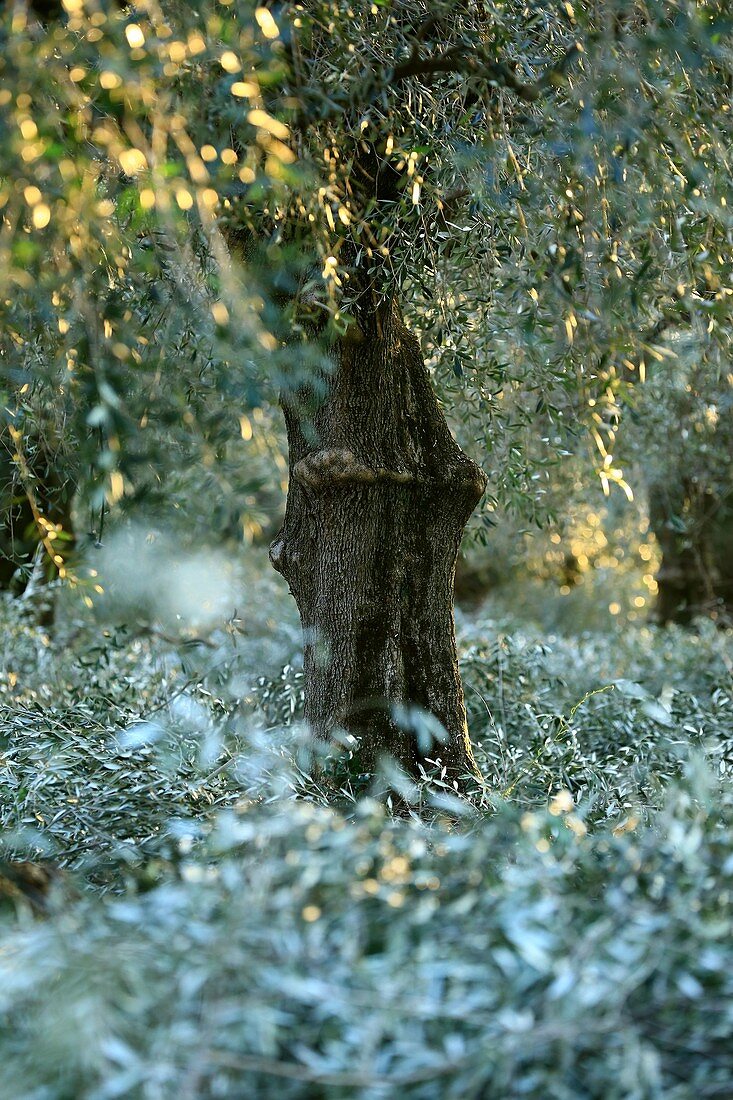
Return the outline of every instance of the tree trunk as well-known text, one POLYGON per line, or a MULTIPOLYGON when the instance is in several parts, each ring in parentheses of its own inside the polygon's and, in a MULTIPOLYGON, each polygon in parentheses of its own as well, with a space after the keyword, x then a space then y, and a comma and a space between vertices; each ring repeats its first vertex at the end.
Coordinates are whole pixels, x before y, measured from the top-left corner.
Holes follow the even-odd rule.
POLYGON ((657 577, 658 593, 654 617, 662 623, 672 622, 687 625, 697 616, 708 616, 727 624, 733 607, 733 517, 729 503, 686 479, 680 478, 649 486, 649 507, 650 525, 662 553, 662 561, 657 577))
POLYGON ((299 609, 304 635, 305 715, 313 730, 324 738, 338 727, 358 738, 358 771, 371 772, 382 754, 388 754, 413 774, 424 757, 441 760, 452 779, 479 777, 468 736, 456 651, 453 612, 454 570, 461 534, 486 485, 485 474, 457 447, 438 406, 416 337, 407 330, 397 306, 390 302, 333 349, 334 371, 327 381, 327 397, 306 415, 304 399, 285 403, 289 448, 290 482, 284 525, 269 550, 273 566, 285 576, 299 609), (422 708, 439 720, 448 738, 427 752, 395 719, 394 705, 422 708))
POLYGON ((718 601, 717 616, 722 625, 729 627, 733 625, 733 490, 724 499, 720 500, 711 537, 711 548, 716 570, 716 593, 718 601))
POLYGON ((66 556, 73 547, 72 503, 73 483, 59 468, 52 447, 44 436, 33 437, 29 454, 24 455, 25 478, 21 475, 19 466, 13 456, 19 450, 6 425, 0 431, 0 589, 33 597, 32 603, 37 606, 39 625, 51 626, 54 616, 54 601, 45 597, 39 588, 58 572, 43 544, 45 531, 38 524, 39 513, 48 524, 61 525, 65 538, 58 548, 66 556))

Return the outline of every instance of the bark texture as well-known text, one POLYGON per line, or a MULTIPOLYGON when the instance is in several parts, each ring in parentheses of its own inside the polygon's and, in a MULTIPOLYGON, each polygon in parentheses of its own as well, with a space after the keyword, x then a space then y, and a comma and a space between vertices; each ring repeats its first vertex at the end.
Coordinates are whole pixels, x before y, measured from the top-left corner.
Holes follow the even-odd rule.
POLYGON ((477 771, 468 736, 456 651, 453 612, 454 570, 461 534, 487 483, 483 472, 464 454, 451 436, 432 389, 417 339, 408 331, 394 302, 373 315, 333 350, 334 369, 324 402, 304 416, 304 396, 285 405, 289 444, 290 484, 284 524, 269 550, 274 567, 287 579, 303 624, 307 720, 321 737, 338 727, 359 738, 359 770, 371 771, 380 755, 387 752, 412 772, 422 757, 416 740, 391 718, 394 703, 419 707, 435 716, 447 731, 447 741, 426 755, 440 758, 455 779, 477 771))

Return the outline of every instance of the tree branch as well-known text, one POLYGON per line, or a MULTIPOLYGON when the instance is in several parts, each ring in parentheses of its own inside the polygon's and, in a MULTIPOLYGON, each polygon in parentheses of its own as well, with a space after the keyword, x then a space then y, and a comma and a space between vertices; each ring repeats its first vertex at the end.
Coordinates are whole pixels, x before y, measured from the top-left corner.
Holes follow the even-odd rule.
POLYGON ((392 70, 390 83, 395 84, 414 76, 423 78, 445 73, 459 74, 481 78, 511 90, 520 98, 528 102, 536 102, 545 90, 562 78, 570 65, 582 50, 578 43, 573 43, 558 62, 545 71, 538 81, 529 84, 521 81, 511 67, 489 57, 481 50, 467 56, 457 48, 435 55, 421 57, 416 40, 409 58, 392 70))
MULTIPOLYGON (((368 93, 361 102, 354 102, 347 93, 324 95, 311 88, 307 93, 321 100, 317 121, 324 121, 335 115, 342 115, 345 109, 363 110, 376 100, 385 88, 393 88, 413 77, 417 77, 428 83, 440 74, 452 74, 475 78, 510 90, 525 102, 537 102, 547 90, 561 82, 570 66, 583 50, 579 43, 573 43, 556 63, 547 68, 535 83, 521 81, 511 66, 488 56, 483 50, 476 50, 467 54, 457 47, 439 53, 422 56, 420 50, 420 40, 422 33, 421 27, 412 43, 410 56, 392 69, 372 74, 366 82, 368 93)), ((309 109, 302 109, 290 124, 295 129, 306 129, 316 120, 309 109)))
POLYGON ((484 55, 463 56, 456 49, 444 53, 423 58, 416 52, 405 62, 393 68, 389 84, 396 84, 413 77, 419 77, 423 79, 441 74, 458 74, 485 78, 491 83, 495 83, 509 88, 523 99, 534 102, 540 96, 536 85, 526 85, 520 81, 507 65, 487 59, 484 55))

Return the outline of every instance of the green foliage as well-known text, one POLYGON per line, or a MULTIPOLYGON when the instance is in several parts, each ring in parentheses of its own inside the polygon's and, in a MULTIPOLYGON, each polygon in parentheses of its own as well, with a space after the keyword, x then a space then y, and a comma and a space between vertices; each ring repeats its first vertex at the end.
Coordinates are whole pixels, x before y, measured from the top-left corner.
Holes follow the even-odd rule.
POLYGON ((650 824, 614 838, 601 832, 584 838, 556 806, 527 817, 506 809, 457 833, 443 826, 389 821, 375 804, 363 803, 352 821, 330 811, 291 803, 220 817, 205 852, 181 860, 176 877, 144 895, 102 902, 88 898, 41 925, 16 932, 4 943, 1 1006, 8 1023, 3 1044, 5 1081, 30 1096, 164 1096, 186 1088, 201 1096, 380 1096, 398 1087, 415 1097, 535 1095, 604 1097, 723 1096, 731 1084, 731 798, 698 767, 650 824))
MULTIPOLYGON (((568 487, 564 461, 573 452, 598 473, 605 488, 628 485, 627 457, 647 447, 618 427, 624 412, 682 431, 685 409, 656 398, 698 372, 707 405, 727 409, 730 317, 728 183, 731 115, 724 91, 730 76, 729 15, 725 3, 612 2, 599 7, 489 2, 457 6, 443 1, 354 6, 343 0, 258 8, 248 0, 225 4, 140 3, 133 12, 81 0, 44 26, 16 3, 3 14, 0 206, 3 216, 0 371, 6 421, 31 456, 49 419, 65 429, 54 454, 56 483, 76 491, 86 527, 99 538, 105 509, 190 507, 178 473, 197 470, 225 501, 216 519, 228 531, 236 494, 253 496, 257 485, 244 479, 239 419, 268 404, 277 390, 322 377, 323 356, 312 340, 313 312, 326 318, 329 338, 358 314, 363 295, 398 291, 434 365, 440 392, 461 435, 484 457, 491 479, 489 500, 537 522, 555 513, 568 487), (647 396, 639 381, 648 374, 657 388, 647 396)), ((19 470, 1 486, 10 497, 34 496, 47 512, 39 472, 19 470)), ((272 439, 266 418, 254 433, 272 439)))
POLYGON ((733 1081, 732 1043, 733 841, 730 637, 706 628, 697 634, 641 627, 545 641, 482 616, 464 621, 460 644, 472 733, 488 788, 472 802, 459 801, 437 780, 411 784, 387 770, 397 813, 361 795, 336 756, 318 764, 292 719, 299 714, 299 673, 277 665, 298 643, 285 622, 267 625, 277 605, 274 591, 266 611, 253 611, 236 635, 212 634, 214 648, 110 629, 103 640, 72 605, 56 642, 4 604, 2 781, 3 857, 50 858, 67 867, 72 877, 51 891, 44 919, 32 919, 21 899, 0 911, 0 1054, 7 1093, 46 1100, 135 1096, 381 1097, 399 1090, 414 1098, 515 1095, 602 1098, 723 1097, 733 1081), (324 804, 323 769, 344 782, 344 798, 324 804))
MULTIPOLYGON (((262 523, 262 509, 277 511, 284 467, 271 410, 278 389, 290 374, 293 384, 321 358, 318 349, 300 349, 297 359, 270 331, 276 322, 267 288, 251 264, 244 287, 228 259, 213 213, 241 172, 226 120, 218 120, 227 142, 210 131, 206 139, 215 159, 206 163, 186 132, 185 111, 200 93, 203 75, 229 78, 218 61, 228 32, 212 6, 191 19, 183 12, 177 40, 154 4, 141 27, 117 7, 67 4, 68 15, 42 26, 20 5, 5 5, 0 28, 3 79, 0 156, 0 203, 4 262, 0 290, 0 386, 3 392, 0 483, 3 556, 28 570, 46 519, 62 528, 44 541, 44 554, 65 578, 81 583, 89 577, 61 540, 76 530, 81 542, 102 540, 108 510, 172 514, 188 528, 214 524, 222 537, 254 537, 262 523), (181 97, 180 72, 189 76, 188 93, 181 97), (13 515, 24 506, 22 532, 13 515), (134 45, 142 33, 149 48, 134 45)), ((260 49, 252 44, 251 61, 260 67, 260 49)))
POLYGON ((594 539, 585 484, 593 467, 603 487, 689 479, 673 521, 685 524, 692 496, 726 502, 730 493, 730 15, 727 3, 386 3, 139 2, 134 9, 72 0, 44 27, 19 3, 5 6, 0 27, 0 384, 3 390, 0 465, 3 556, 27 578, 38 541, 61 577, 83 586, 86 607, 63 589, 54 636, 35 622, 33 596, 0 605, 0 825, 0 1091, 34 1100, 194 1097, 530 1097, 641 1100, 727 1097, 733 1089, 733 848, 731 635, 701 627, 695 634, 641 625, 635 535, 624 556, 594 539), (231 544, 258 540, 280 511, 285 469, 273 406, 277 389, 323 391, 328 371, 322 344, 341 332, 371 294, 400 294, 425 347, 448 416, 493 473, 485 531, 497 505, 535 523, 556 515, 555 541, 534 559, 506 550, 522 583, 460 629, 470 728, 487 786, 463 801, 439 773, 409 780, 386 761, 378 777, 351 774, 351 745, 314 746, 303 730, 299 638, 286 593, 254 566, 227 574, 231 544), (64 870, 39 920, 18 891, 5 891, 4 860, 50 859, 64 870), (553 627, 569 621, 525 574, 546 579, 552 570, 574 573, 559 591, 595 631, 547 634, 518 620, 518 609, 553 627))
MULTIPOLYGON (((548 798, 559 784, 568 789, 584 808, 587 822, 602 820, 614 825, 659 806, 670 783, 682 775, 692 753, 701 753, 724 773, 729 765, 732 696, 729 685, 730 654, 713 629, 692 639, 675 630, 667 633, 647 627, 634 630, 566 638, 554 635, 544 645, 521 634, 502 636, 492 646, 481 640, 464 650, 463 667, 472 729, 488 718, 487 735, 480 742, 481 763, 492 787, 507 798, 531 805, 548 798)), ((483 622, 477 636, 491 636, 483 622)))

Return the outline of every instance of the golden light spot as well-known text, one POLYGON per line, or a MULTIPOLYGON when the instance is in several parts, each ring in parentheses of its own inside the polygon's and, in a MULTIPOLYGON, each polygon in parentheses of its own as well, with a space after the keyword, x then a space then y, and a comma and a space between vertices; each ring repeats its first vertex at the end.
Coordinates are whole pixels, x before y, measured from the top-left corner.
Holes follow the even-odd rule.
POLYGON ((216 190, 208 188, 201 191, 201 200, 204 205, 209 208, 213 208, 219 202, 219 196, 216 190))
POLYGON ((555 794, 551 800, 548 808, 551 815, 558 816, 561 814, 568 813, 574 808, 574 803, 572 795, 570 791, 566 789, 561 789, 555 794))
POLYGON ((331 279, 336 285, 341 286, 341 281, 337 272, 338 264, 337 259, 333 256, 328 256, 325 260, 322 272, 322 277, 325 281, 331 279))
POLYGON ((550 849, 550 842, 545 838, 540 838, 535 845, 537 851, 543 854, 548 852, 550 849))
POLYGON ((227 72, 231 73, 238 72, 241 67, 240 61, 234 52, 230 50, 227 50, 221 55, 220 60, 221 67, 227 72))
POLYGON ((569 814, 565 819, 566 826, 579 838, 585 836, 588 832, 587 827, 583 821, 572 814, 569 814))
POLYGON ((124 494, 125 488, 123 476, 119 471, 113 471, 110 475, 110 486, 108 494, 108 499, 110 504, 115 504, 121 499, 124 494))
POLYGON ((227 165, 232 165, 236 163, 238 159, 236 152, 230 148, 224 148, 221 153, 221 162, 227 165))
POLYGON ((211 309, 212 317, 217 324, 222 326, 227 324, 229 320, 229 313, 226 306, 221 302, 217 302, 212 305, 211 309))
POLYGON ((279 29, 271 13, 267 8, 260 7, 255 10, 255 18, 264 36, 268 39, 272 40, 279 36, 279 29))
POLYGON ((42 193, 38 187, 34 186, 27 186, 24 191, 24 198, 29 206, 33 206, 40 202, 42 198, 42 193))
POLYGON ((619 836, 627 832, 633 831, 639 823, 639 818, 637 814, 632 814, 613 829, 613 836, 619 836))
POLYGON ((621 610, 621 606, 616 602, 611 602, 608 607, 610 614, 615 616, 619 614, 621 610))
POLYGON ((139 200, 142 209, 151 209, 155 206, 156 200, 155 194, 153 190, 149 188, 145 188, 140 191, 139 200))
POLYGON ((39 229, 43 229, 50 223, 51 217, 51 211, 48 205, 44 203, 40 203, 33 208, 32 220, 35 227, 39 229))
POLYGON ((644 596, 638 596, 634 598, 634 607, 641 608, 645 606, 646 600, 644 596))
POLYGON ((145 155, 140 149, 134 148, 123 150, 118 154, 118 160, 124 173, 129 176, 133 176, 143 171, 147 168, 147 160, 145 155))
POLYGON ((247 81, 238 81, 232 84, 230 91, 235 97, 244 98, 252 98, 259 93, 259 87, 254 83, 247 81))
POLYGON ((187 57, 187 45, 180 41, 173 41, 168 46, 168 54, 172 62, 177 63, 182 62, 187 57))
POLYGON ((202 159, 206 162, 210 162, 216 160, 217 156, 217 151, 212 145, 206 144, 201 148, 200 153, 202 159))
POLYGON ((181 210, 186 211, 190 209, 193 205, 194 200, 190 192, 183 187, 176 192, 176 201, 181 210))
POLYGON ((277 138, 284 140, 288 138, 290 133, 288 127, 278 120, 273 118, 266 112, 260 109, 253 109, 248 113, 247 118, 248 122, 253 125, 263 129, 277 138))
POLYGON ((302 910, 302 916, 305 921, 309 923, 312 923, 318 920, 322 916, 322 911, 317 905, 307 905, 302 910))
POLYGON ((32 141, 38 134, 38 130, 36 124, 30 119, 26 118, 21 121, 19 125, 20 125, 21 134, 26 141, 32 141))
POLYGON ((140 26, 136 24, 131 24, 126 27, 125 33, 129 46, 136 49, 142 47, 145 42, 145 36, 140 26))
MULTIPOLYGON (((275 138, 269 137, 267 147, 268 153, 272 155, 276 158, 275 164, 279 162, 286 164, 291 164, 296 160, 296 156, 289 147, 275 138)), ((339 208, 339 216, 344 224, 350 224, 350 220, 347 211, 343 206, 339 208), (344 221, 343 213, 348 220, 344 221)), ((270 170, 272 157, 268 157, 268 170, 270 170)))
POLYGON ((121 77, 116 73, 109 70, 105 70, 100 75, 99 80, 100 86, 104 89, 109 90, 117 88, 121 86, 123 82, 121 77))
POLYGON ((209 180, 209 174, 202 160, 197 155, 192 155, 187 158, 187 165, 191 179, 195 184, 203 184, 209 180))
POLYGON ((410 867, 409 862, 404 856, 395 856, 387 861, 381 869, 380 876, 385 881, 398 883, 405 880, 408 875, 410 867))

